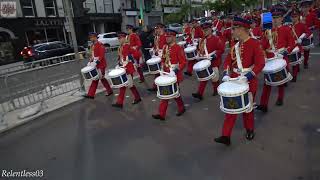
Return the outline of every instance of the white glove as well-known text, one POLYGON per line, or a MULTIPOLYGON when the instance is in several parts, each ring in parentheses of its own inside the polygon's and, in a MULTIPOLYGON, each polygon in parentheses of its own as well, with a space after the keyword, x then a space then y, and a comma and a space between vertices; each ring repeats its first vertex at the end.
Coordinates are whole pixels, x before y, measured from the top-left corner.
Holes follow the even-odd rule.
POLYGON ((172 70, 174 69, 170 69, 169 76, 175 77, 176 75, 174 71, 172 70))
POLYGON ((222 78, 223 83, 224 82, 226 82, 230 80, 230 76, 226 75, 222 78))
POLYGON ((91 66, 91 62, 89 61, 87 64, 87 66, 91 66))
POLYGON ((243 76, 240 76, 239 78, 239 82, 242 83, 246 83, 248 81, 247 77, 243 76))
POLYGON ((93 60, 93 62, 95 62, 99 61, 99 57, 94 57, 93 60))
POLYGON ((97 64, 94 62, 89 62, 88 65, 94 67, 96 67, 97 64))
POLYGON ((301 44, 302 42, 302 40, 300 38, 296 40, 297 45, 298 44, 301 44))
POLYGON ((275 56, 279 58, 283 58, 285 56, 281 55, 283 54, 275 53, 275 56))
POLYGON ((115 69, 119 69, 121 67, 118 65, 116 65, 115 69))
POLYGON ((215 27, 213 27, 212 30, 215 31, 218 29, 215 27))

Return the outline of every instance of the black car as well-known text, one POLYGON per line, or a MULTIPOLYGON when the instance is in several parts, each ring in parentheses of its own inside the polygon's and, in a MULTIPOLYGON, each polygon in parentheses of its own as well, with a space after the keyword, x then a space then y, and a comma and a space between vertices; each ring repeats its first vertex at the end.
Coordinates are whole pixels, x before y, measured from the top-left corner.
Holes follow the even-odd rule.
MULTIPOLYGON (((21 52, 20 54, 22 55, 25 63, 32 62, 32 61, 44 59, 58 56, 62 56, 69 53, 74 53, 74 48, 69 45, 62 42, 56 41, 57 42, 52 42, 37 44, 29 47, 25 47, 21 52)), ((79 47, 78 50, 80 51, 84 51, 86 50, 82 47, 79 47)))

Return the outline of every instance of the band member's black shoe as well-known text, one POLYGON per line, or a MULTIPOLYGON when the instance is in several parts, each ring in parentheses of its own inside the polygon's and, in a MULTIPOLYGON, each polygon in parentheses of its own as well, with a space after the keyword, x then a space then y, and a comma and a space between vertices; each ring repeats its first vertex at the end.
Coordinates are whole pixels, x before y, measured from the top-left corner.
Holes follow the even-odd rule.
POLYGON ((290 81, 293 82, 297 82, 297 78, 296 77, 292 77, 294 78, 290 81))
POLYGON ((308 69, 309 68, 308 64, 304 64, 304 69, 308 69))
POLYGON ((94 99, 94 97, 87 95, 82 96, 89 99, 94 99))
POLYGON ((180 116, 184 114, 186 111, 185 107, 181 112, 176 113, 176 116, 180 116))
POLYGON ((149 90, 147 91, 154 92, 158 90, 155 88, 150 88, 146 90, 149 90))
POLYGON ((137 100, 135 100, 131 103, 133 104, 137 104, 141 102, 143 100, 139 99, 137 100))
POLYGON ((282 106, 283 104, 283 100, 279 99, 276 101, 276 105, 278 106, 282 106))
POLYGON ((268 112, 268 108, 262 105, 258 105, 256 109, 265 113, 268 112))
POLYGON ((225 144, 223 145, 230 146, 231 144, 231 142, 230 137, 225 136, 221 136, 219 137, 214 139, 215 142, 218 143, 225 144))
POLYGON ((192 76, 192 73, 186 72, 183 73, 188 76, 192 76))
POLYGON ((110 96, 114 93, 112 91, 111 93, 105 94, 105 96, 110 96))
POLYGON ((218 94, 217 90, 216 92, 215 90, 213 93, 213 96, 217 96, 218 94))
POLYGON ((254 131, 252 130, 247 130, 246 134, 245 138, 246 136, 246 139, 250 141, 254 139, 255 135, 254 131))
POLYGON ((114 103, 116 104, 112 104, 112 107, 121 108, 123 108, 123 106, 124 105, 120 104, 114 103))
POLYGON ((196 98, 200 100, 203 100, 203 97, 198 93, 192 93, 192 95, 195 99, 196 98))
POLYGON ((160 116, 159 114, 155 114, 151 116, 155 119, 158 119, 162 121, 165 121, 165 118, 160 116))

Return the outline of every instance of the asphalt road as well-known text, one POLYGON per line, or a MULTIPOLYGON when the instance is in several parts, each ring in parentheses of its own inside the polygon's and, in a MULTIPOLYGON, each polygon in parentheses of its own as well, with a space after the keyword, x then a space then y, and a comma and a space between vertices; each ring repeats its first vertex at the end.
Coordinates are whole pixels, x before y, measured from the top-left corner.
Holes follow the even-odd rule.
MULTIPOLYGON (((136 106, 131 105, 131 94, 127 93, 125 108, 119 111, 111 107, 114 98, 98 94, 95 100, 83 100, 43 116, 32 122, 1 135, 0 140, 0 170, 44 170, 44 177, 40 179, 57 180, 204 180, 320 180, 320 126, 319 115, 320 99, 319 95, 320 87, 320 60, 320 48, 312 50, 318 54, 312 56, 310 62, 310 69, 306 70, 302 69, 297 83, 290 83, 286 91, 285 103, 283 107, 275 107, 276 95, 274 90, 270 100, 269 111, 266 115, 256 111, 256 138, 251 143, 245 140, 241 117, 237 122, 232 135, 232 147, 226 147, 213 143, 212 139, 220 135, 224 115, 219 108, 219 97, 211 97, 211 87, 207 87, 204 101, 198 102, 191 97, 191 93, 196 91, 197 82, 194 77, 185 79, 182 85, 182 95, 187 107, 187 113, 178 119, 175 115, 176 107, 174 101, 169 106, 167 123, 159 123, 151 118, 151 114, 156 112, 159 102, 155 95, 146 91, 146 85, 138 83, 138 89, 142 94, 143 102, 136 106)), ((256 97, 259 103, 260 91, 256 97)), ((148 82, 151 83, 152 77, 148 77, 148 82)))

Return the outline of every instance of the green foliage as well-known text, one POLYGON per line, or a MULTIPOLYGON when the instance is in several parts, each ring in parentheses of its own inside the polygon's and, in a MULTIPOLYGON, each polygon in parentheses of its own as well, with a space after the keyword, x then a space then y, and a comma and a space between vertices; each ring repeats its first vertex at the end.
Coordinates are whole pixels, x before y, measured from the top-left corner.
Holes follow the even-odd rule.
POLYGON ((170 13, 172 14, 165 15, 164 20, 164 21, 166 24, 177 23, 181 23, 185 20, 188 15, 188 12, 192 11, 191 10, 191 6, 188 4, 183 4, 180 11, 176 13, 170 13))

